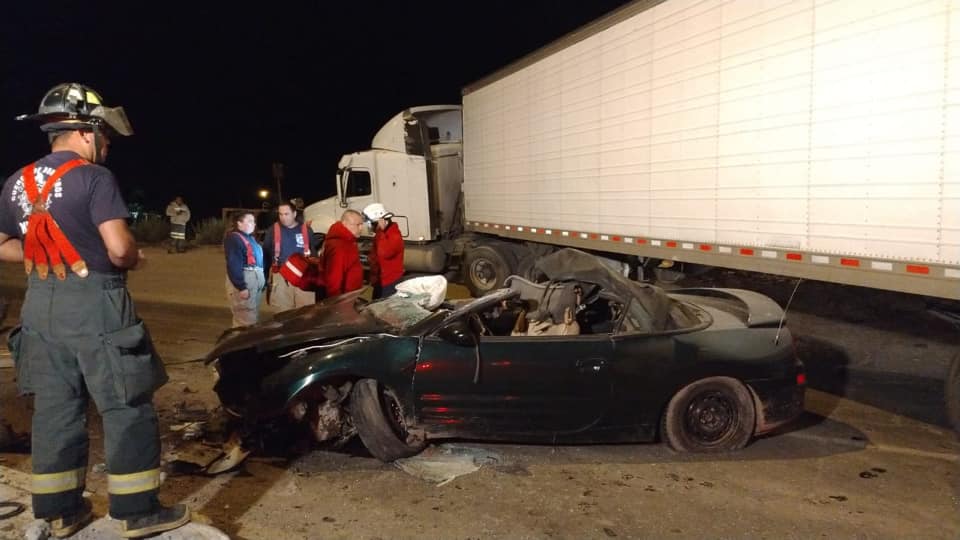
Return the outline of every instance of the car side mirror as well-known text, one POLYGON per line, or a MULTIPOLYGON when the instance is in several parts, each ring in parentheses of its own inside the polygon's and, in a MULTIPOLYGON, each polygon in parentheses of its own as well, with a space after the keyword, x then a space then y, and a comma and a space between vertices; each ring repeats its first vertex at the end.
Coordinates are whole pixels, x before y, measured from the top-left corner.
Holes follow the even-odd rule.
POLYGON ((437 335, 443 340, 455 345, 463 347, 475 347, 478 343, 478 339, 476 334, 467 321, 463 319, 458 320, 445 326, 438 331, 437 335))

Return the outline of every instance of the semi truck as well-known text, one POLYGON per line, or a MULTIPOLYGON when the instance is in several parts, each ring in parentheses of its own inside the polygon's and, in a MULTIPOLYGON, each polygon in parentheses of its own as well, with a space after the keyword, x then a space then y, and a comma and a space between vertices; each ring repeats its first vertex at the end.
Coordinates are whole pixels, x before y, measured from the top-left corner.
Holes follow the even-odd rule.
MULTIPOLYGON (((462 90, 462 104, 413 107, 396 114, 375 134, 370 148, 341 157, 336 177, 336 195, 304 209, 319 235, 345 210, 380 201, 393 212, 405 238, 408 271, 437 273, 456 268, 475 296, 497 288, 510 273, 529 275, 537 258, 563 245, 585 249, 620 263, 630 275, 676 277, 695 268, 723 267, 904 292, 954 301, 960 299, 960 2, 912 0, 765 1, 641 0, 632 2, 462 90)), ((946 379, 951 421, 960 426, 960 354, 946 379)))

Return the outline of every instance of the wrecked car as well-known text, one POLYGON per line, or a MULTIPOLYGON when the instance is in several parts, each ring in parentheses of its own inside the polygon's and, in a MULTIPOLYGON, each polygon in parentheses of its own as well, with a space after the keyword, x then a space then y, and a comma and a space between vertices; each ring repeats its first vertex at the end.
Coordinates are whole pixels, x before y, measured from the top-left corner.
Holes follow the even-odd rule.
POLYGON ((356 434, 373 456, 387 462, 416 454, 431 440, 446 438, 556 443, 644 442, 662 439, 678 452, 717 452, 734 450, 798 416, 803 410, 805 376, 788 329, 783 326, 783 310, 767 296, 740 289, 682 289, 671 291, 627 279, 585 252, 566 248, 539 260, 536 267, 547 280, 538 284, 513 275, 505 287, 473 300, 446 302, 431 310, 400 294, 374 302, 364 301, 359 290, 277 316, 271 321, 226 332, 207 358, 218 374, 215 389, 225 409, 241 419, 246 435, 280 417, 307 425, 315 440, 342 443, 356 434))

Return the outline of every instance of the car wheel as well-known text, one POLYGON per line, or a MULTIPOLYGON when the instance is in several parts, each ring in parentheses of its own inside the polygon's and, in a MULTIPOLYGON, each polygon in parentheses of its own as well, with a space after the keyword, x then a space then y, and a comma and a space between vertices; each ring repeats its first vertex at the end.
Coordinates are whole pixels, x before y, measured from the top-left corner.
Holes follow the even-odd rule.
POLYGON ((661 435, 672 449, 682 452, 723 452, 743 448, 753 436, 756 423, 756 413, 753 400, 749 390, 741 383, 728 377, 713 377, 697 381, 681 389, 670 401, 661 422, 661 435))
POLYGON ((373 379, 364 379, 357 382, 352 389, 350 399, 350 412, 358 433, 363 443, 373 456, 385 462, 390 462, 400 458, 412 456, 420 452, 425 447, 425 441, 412 435, 408 432, 399 400, 392 390, 387 389, 373 379))
POLYGON ((511 274, 511 261, 507 255, 491 246, 482 245, 468 249, 464 258, 464 270, 465 284, 474 297, 480 297, 502 286, 505 280, 511 274))

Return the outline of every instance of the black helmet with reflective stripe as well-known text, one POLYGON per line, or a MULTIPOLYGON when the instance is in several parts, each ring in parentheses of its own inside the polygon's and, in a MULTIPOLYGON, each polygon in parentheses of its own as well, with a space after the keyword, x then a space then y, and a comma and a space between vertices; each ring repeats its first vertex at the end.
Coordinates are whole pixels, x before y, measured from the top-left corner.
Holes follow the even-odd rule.
POLYGON ((43 98, 36 114, 18 116, 17 120, 38 120, 41 124, 41 129, 46 132, 81 129, 85 127, 101 129, 107 128, 110 133, 127 136, 132 135, 133 131, 122 107, 106 107, 100 95, 93 89, 78 83, 61 83, 49 90, 43 98))

